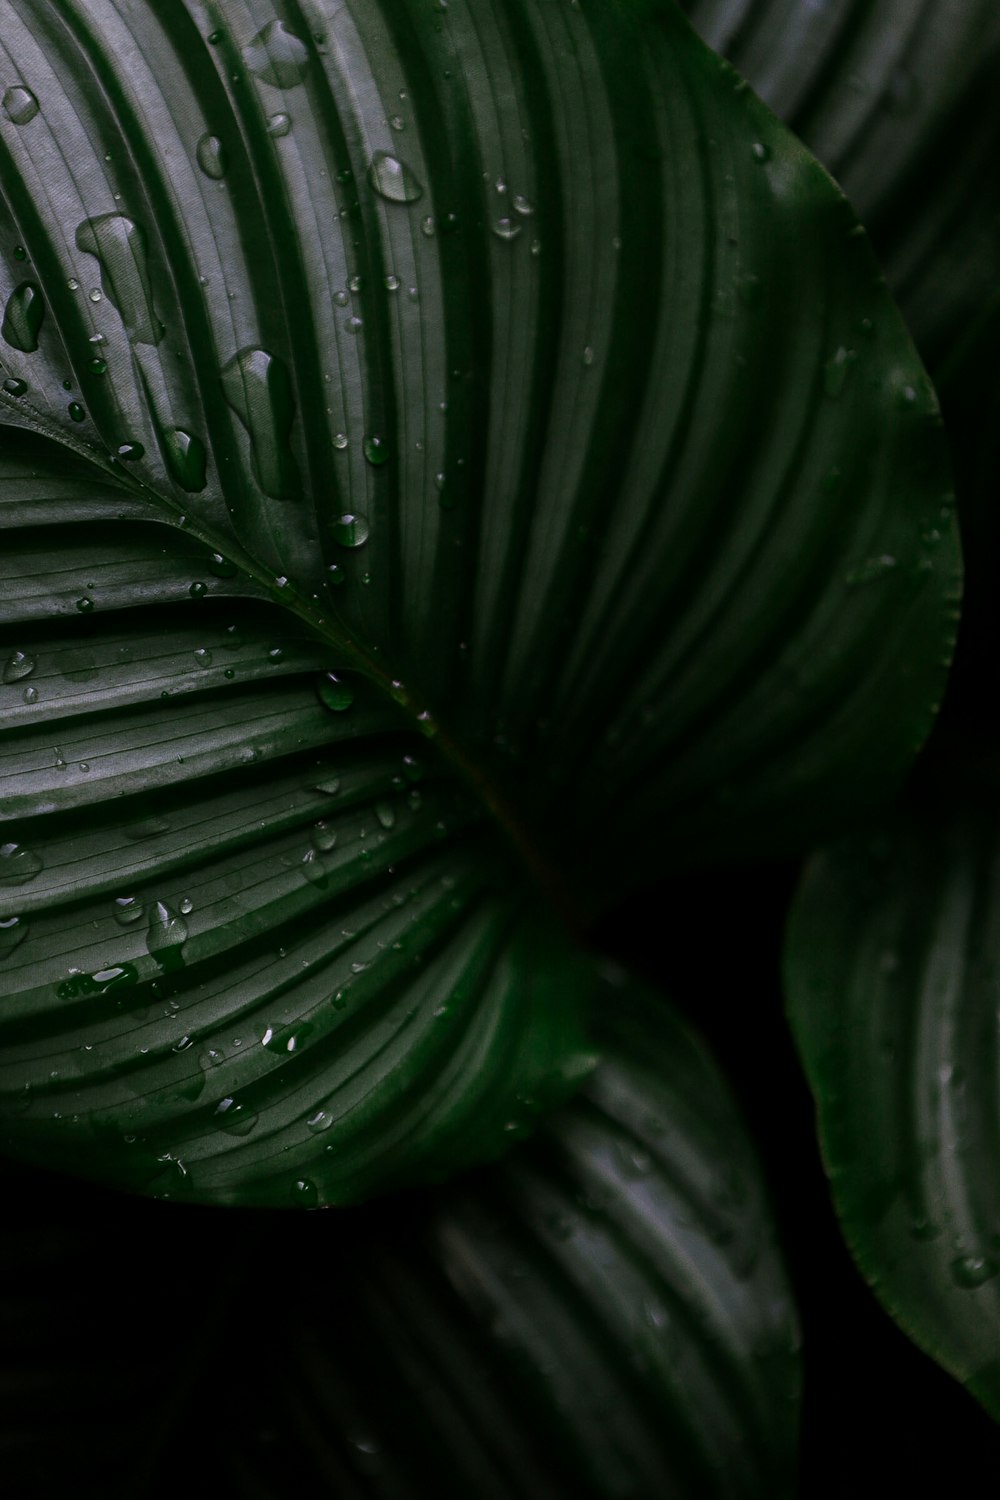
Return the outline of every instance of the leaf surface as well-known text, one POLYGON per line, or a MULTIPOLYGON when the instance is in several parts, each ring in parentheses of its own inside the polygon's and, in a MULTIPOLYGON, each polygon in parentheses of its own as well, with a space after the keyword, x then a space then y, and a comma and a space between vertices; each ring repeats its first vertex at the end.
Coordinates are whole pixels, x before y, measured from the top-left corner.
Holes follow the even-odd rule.
POLYGON ((855 1257, 882 1302, 907 1332, 1000 1419, 1000 1200, 996 1191, 1000 1124, 997 1100, 998 1042, 996 984, 1000 937, 996 922, 998 851, 995 772, 963 766, 963 790, 949 789, 866 836, 833 848, 812 862, 793 909, 785 961, 789 1015, 818 1106, 821 1139, 838 1212, 855 1257))
POLYGON ((1 5, 3 396, 0 507, 4 536, 3 816, 12 850, 2 891, 4 1077, 11 1149, 131 1185, 229 1202, 340 1201, 493 1154, 590 1066, 582 1029, 590 980, 535 895, 579 919, 655 870, 798 846, 892 787, 930 724, 953 634, 958 562, 935 400, 852 214, 823 172, 666 5, 376 4, 31 3, 1 5))

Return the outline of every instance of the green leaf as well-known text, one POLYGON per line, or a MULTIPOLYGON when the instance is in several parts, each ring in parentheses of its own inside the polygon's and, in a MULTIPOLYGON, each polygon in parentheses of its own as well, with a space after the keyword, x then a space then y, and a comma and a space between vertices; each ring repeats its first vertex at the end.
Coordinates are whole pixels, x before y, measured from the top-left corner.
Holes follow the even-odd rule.
MULTIPOLYGON (((51 1229, 22 1234, 17 1249, 39 1246, 63 1295, 32 1309, 41 1347, 41 1390, 51 1390, 61 1340, 72 1343, 62 1299, 86 1288, 88 1309, 114 1307, 122 1268, 103 1250, 130 1245, 124 1303, 130 1309, 140 1281, 166 1280, 178 1319, 146 1319, 145 1356, 160 1366, 146 1431, 114 1376, 122 1358, 118 1315, 99 1351, 112 1360, 105 1408, 94 1390, 95 1441, 73 1447, 77 1487, 102 1474, 103 1440, 122 1421, 122 1452, 142 1464, 126 1494, 167 1495, 195 1467, 214 1492, 230 1496, 375 1496, 475 1495, 497 1500, 670 1496, 674 1500, 792 1495, 799 1395, 796 1316, 774 1236, 757 1163, 725 1082, 710 1057, 662 999, 614 980, 601 993, 608 1055, 572 1104, 545 1121, 535 1139, 463 1183, 347 1216, 210 1215, 121 1201, 77 1223, 60 1194, 34 1211, 51 1229)), ((6 1474, 21 1495, 20 1473, 60 1477, 62 1406, 35 1404, 31 1390, 21 1400, 27 1439, 6 1474)), ((14 1386, 28 1359, 14 1339, 5 1367, 14 1386)))
POLYGON ((393 4, 259 6, 3 0, 0 19, 10 81, 0 123, 3 371, 0 506, 4 539, 3 811, 13 852, 2 897, 4 1089, 10 1150, 135 1187, 227 1202, 342 1202, 495 1154, 591 1065, 582 1027, 591 980, 547 909, 577 925, 654 870, 800 847, 892 788, 930 724, 953 638, 958 562, 936 401, 851 211, 820 168, 666 5, 393 4))
POLYGON ((977 319, 984 301, 994 295, 998 252, 997 217, 1000 206, 993 169, 1000 137, 1000 105, 995 87, 1000 51, 1000 14, 991 0, 933 0, 917 6, 906 0, 823 0, 680 0, 702 37, 742 72, 773 110, 800 135, 845 189, 870 233, 919 346, 934 370, 977 319))
POLYGON ((871 834, 847 842, 812 861, 793 909, 785 960, 791 1023, 817 1102, 823 1151, 844 1233, 859 1264, 882 1302, 910 1335, 1000 1419, 1000 1206, 996 1190, 1000 1121, 997 1108, 998 1041, 996 979, 1000 962, 1000 931, 997 926, 997 773, 965 764, 950 767, 949 788, 871 834))

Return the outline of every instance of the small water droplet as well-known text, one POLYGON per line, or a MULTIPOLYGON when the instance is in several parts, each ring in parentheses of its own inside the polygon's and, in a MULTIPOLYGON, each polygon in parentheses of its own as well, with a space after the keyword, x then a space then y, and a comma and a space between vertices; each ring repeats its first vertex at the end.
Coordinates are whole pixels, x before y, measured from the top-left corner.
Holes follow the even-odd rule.
POLYGON ((515 211, 522 216, 526 217, 531 216, 534 212, 534 205, 525 196, 517 194, 513 196, 512 203, 515 211))
POLYGON ((123 927, 130 927, 144 917, 144 906, 138 898, 133 896, 117 897, 114 902, 114 917, 116 922, 123 927))
POLYGON ((18 398, 24 395, 28 389, 27 383, 20 379, 11 377, 3 380, 3 389, 8 395, 18 398))
POLYGON ((87 367, 91 373, 99 376, 104 375, 107 371, 107 362, 98 356, 90 360, 87 367))
POLYGON ((951 1274, 955 1285, 962 1289, 976 1289, 997 1276, 1000 1265, 990 1257, 975 1255, 965 1255, 954 1260, 951 1265, 951 1274))
POLYGON ((76 601, 75 608, 82 613, 88 613, 93 611, 95 607, 94 600, 86 595, 76 601))
POLYGON ((324 866, 315 848, 311 848, 303 854, 301 864, 302 872, 309 883, 321 890, 326 890, 328 883, 328 877, 324 866))
POLYGON ((189 593, 193 598, 198 599, 205 597, 208 592, 208 587, 206 583, 202 581, 193 581, 189 588, 189 593))
POLYGON ((824 391, 829 398, 836 399, 841 395, 857 356, 854 350, 840 346, 825 364, 823 381, 824 391))
POLYGON ((38 854, 15 842, 0 843, 0 885, 23 885, 36 878, 43 868, 43 861, 38 854))
POLYGON ((246 1136, 252 1131, 258 1122, 258 1115, 245 1105, 238 1102, 231 1096, 227 1096, 218 1103, 213 1114, 213 1121, 220 1128, 230 1134, 238 1136, 246 1136))
POLYGON ((771 153, 770 148, 765 144, 761 142, 755 142, 751 148, 753 158, 756 162, 761 164, 766 162, 770 159, 771 153))
POLYGON ((13 652, 7 661, 3 669, 3 682, 9 684, 15 683, 25 680, 35 671, 37 664, 36 658, 29 653, 18 650, 13 652))
POLYGON ((386 801, 380 801, 375 804, 375 811, 377 819, 383 828, 390 829, 395 825, 396 819, 395 809, 386 801))
POLYGON ((417 177, 407 165, 386 151, 375 151, 368 169, 368 180, 373 189, 383 198, 391 202, 406 204, 415 202, 422 196, 423 188, 417 177))
POLYGON ((319 1194, 315 1183, 309 1179, 301 1178, 293 1182, 290 1195, 293 1203, 298 1207, 307 1208, 319 1206, 319 1194))
POLYGON ((337 432, 333 438, 333 446, 339 450, 347 449, 349 440, 347 434, 343 432, 337 432))
POLYGON ((182 949, 188 937, 188 923, 165 902, 156 900, 150 912, 146 944, 148 953, 166 973, 183 966, 184 960, 182 949))
POLYGON ((340 515, 333 528, 333 535, 338 544, 346 548, 355 548, 364 544, 369 535, 369 524, 366 518, 360 514, 350 513, 340 515))
POLYGON ((322 702, 330 709, 335 712, 342 712, 350 708, 354 700, 354 692, 350 684, 342 680, 332 673, 326 673, 320 679, 318 685, 318 692, 322 702))
POLYGON ((423 234, 427 237, 432 237, 435 233, 435 221, 433 217, 429 215, 422 218, 420 227, 423 234))
MULTIPOLYGON (((387 444, 382 437, 375 435, 369 435, 364 438, 363 443, 364 456, 372 466, 379 467, 386 463, 389 456, 387 444)), ((357 545, 356 542, 349 545, 357 545)))
POLYGON ((491 226, 493 232, 496 237, 507 242, 512 241, 519 236, 522 231, 522 226, 509 217, 503 216, 495 220, 491 226))
POLYGON ((86 416, 85 408, 79 403, 75 401, 68 404, 67 410, 71 420, 78 423, 83 421, 86 416))
POLYGON ((138 462, 144 457, 145 453, 144 445, 133 440, 120 444, 116 451, 117 457, 124 462, 138 462))
POLYGON ((309 51, 304 41, 286 28, 284 21, 276 19, 267 23, 243 50, 243 57, 249 71, 266 84, 283 89, 290 89, 303 82, 309 63, 309 51))
POLYGON ((384 279, 384 285, 388 291, 393 292, 399 289, 401 283, 399 277, 394 274, 389 274, 384 279))
POLYGON ((197 163, 204 174, 214 180, 221 180, 225 175, 227 168, 227 159, 225 149, 219 138, 206 132, 198 140, 196 148, 197 163))
POLYGON ((267 121, 267 132, 273 138, 281 138, 288 135, 292 127, 292 118, 287 112, 278 112, 271 115, 267 121))
POLYGON ((306 1121, 308 1129, 314 1133, 320 1133, 330 1128, 334 1122, 334 1116, 323 1109, 319 1109, 310 1117, 306 1121))
POLYGON ((35 118, 39 111, 38 101, 33 92, 21 83, 7 88, 3 95, 2 104, 3 110, 12 123, 18 126, 23 126, 35 118))
POLYGON ((40 289, 33 281, 23 281, 13 289, 7 301, 0 330, 3 338, 10 346, 24 353, 34 353, 38 348, 40 331, 45 315, 45 302, 40 289))
POLYGON ((337 833, 333 826, 323 820, 319 820, 314 824, 310 834, 311 841, 315 849, 320 852, 328 852, 335 847, 337 840, 337 833))
POLYGON ((22 917, 13 916, 0 919, 0 958, 8 955, 26 938, 28 931, 28 924, 22 917))
POLYGON ((197 493, 204 489, 206 481, 207 456, 205 446, 200 438, 183 429, 174 427, 160 430, 159 437, 161 448, 173 480, 188 493, 197 493))

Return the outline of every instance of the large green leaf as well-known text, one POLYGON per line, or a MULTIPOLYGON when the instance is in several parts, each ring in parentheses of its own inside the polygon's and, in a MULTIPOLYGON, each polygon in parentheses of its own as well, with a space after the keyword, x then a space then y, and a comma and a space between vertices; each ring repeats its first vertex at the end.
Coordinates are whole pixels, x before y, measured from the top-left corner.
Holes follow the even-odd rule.
MULTIPOLYGON (((170 1495, 191 1471, 225 1497, 319 1495, 408 1499, 436 1494, 539 1500, 631 1496, 638 1500, 756 1500, 793 1494, 798 1405, 797 1328, 756 1164, 743 1124, 715 1064, 662 1000, 614 983, 603 994, 608 1054, 577 1100, 545 1121, 536 1139, 466 1182, 350 1216, 211 1215, 131 1202, 103 1205, 108 1223, 88 1221, 60 1243, 34 1233, 67 1297, 85 1285, 89 1305, 119 1307, 116 1256, 100 1267, 102 1244, 129 1243, 128 1307, 136 1280, 168 1280, 178 1319, 153 1319, 143 1351, 163 1364, 146 1430, 108 1371, 108 1402, 102 1408, 103 1360, 95 1359, 94 1440, 75 1443, 75 1494, 102 1476, 105 1434, 123 1422, 123 1450, 139 1468, 128 1495, 170 1495)), ((31 1363, 40 1377, 18 1404, 27 1429, 5 1472, 16 1493, 51 1495, 60 1470, 63 1406, 33 1399, 52 1390, 60 1338, 75 1347, 60 1299, 34 1311, 40 1346, 31 1363)), ((5 1366, 13 1380, 29 1360, 16 1341, 5 1366)), ((61 1199, 42 1208, 43 1220, 70 1219, 61 1199)), ((107 1344, 112 1361, 122 1359, 117 1314, 107 1344)), ((117 1500, 111 1481, 92 1492, 117 1500)))
POLYGON ((580 1024, 590 980, 545 908, 579 918, 653 870, 804 845, 893 786, 930 723, 953 637, 958 560, 935 400, 851 210, 823 172, 667 4, 421 4, 6 2, 0 5, 4 375, 0 510, 5 529, 3 802, 4 1088, 12 1150, 148 1190, 232 1202, 342 1201, 494 1154, 591 1065, 580 1024))
POLYGON ((1000 12, 991 0, 821 0, 681 0, 704 40, 729 58, 780 117, 796 131, 844 187, 871 234, 923 353, 935 367, 978 317, 984 301, 995 295, 1000 249, 1000 201, 993 168, 1000 143, 1000 97, 995 86, 1000 59, 1000 12))
POLYGON ((998 784, 995 771, 960 766, 962 793, 939 794, 870 834, 837 847, 813 861, 793 909, 786 959, 790 1019, 817 1101, 824 1154, 845 1235, 878 1296, 906 1330, 1000 1418, 1000 1234, 997 977, 1000 973, 998 784))

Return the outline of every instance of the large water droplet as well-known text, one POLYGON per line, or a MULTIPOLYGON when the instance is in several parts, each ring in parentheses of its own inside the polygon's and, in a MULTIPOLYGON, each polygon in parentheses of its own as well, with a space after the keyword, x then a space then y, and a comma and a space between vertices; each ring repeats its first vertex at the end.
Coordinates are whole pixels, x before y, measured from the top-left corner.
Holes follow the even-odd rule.
POLYGON ((229 1134, 240 1136, 248 1135, 258 1123, 258 1115, 247 1106, 238 1102, 232 1097, 226 1097, 219 1102, 213 1114, 214 1123, 229 1134))
POLYGON ((144 906, 140 900, 133 896, 115 898, 114 906, 114 916, 117 923, 124 927, 132 926, 144 916, 144 906))
POLYGON ((997 1262, 987 1256, 968 1255, 957 1258, 952 1262, 951 1271, 953 1282, 961 1289, 975 1289, 997 1276, 1000 1266, 997 1262))
POLYGON ((345 513, 338 518, 333 528, 333 534, 336 541, 343 547, 350 548, 361 546, 367 539, 369 535, 369 524, 365 516, 354 513, 345 513))
POLYGON ((329 709, 335 712, 342 712, 349 708, 354 700, 354 692, 350 684, 340 679, 334 673, 326 673, 319 679, 317 691, 322 701, 329 709))
POLYGON ((389 458, 388 446, 384 438, 376 435, 369 435, 364 438, 363 447, 364 456, 372 466, 379 467, 385 464, 389 458))
POLYGON ((38 100, 32 91, 22 84, 7 87, 2 100, 3 110, 12 123, 18 126, 23 126, 35 118, 39 112, 38 100))
POLYGON ((0 330, 5 341, 12 347, 24 353, 33 353, 38 349, 39 334, 45 313, 45 303, 40 288, 32 281, 22 281, 11 293, 6 305, 0 330))
POLYGON ((309 52, 305 43, 296 35, 287 29, 283 21, 276 19, 268 22, 243 50, 243 56, 249 70, 264 83, 283 89, 289 89, 301 83, 309 65, 309 52))
POLYGON ((16 377, 9 377, 3 381, 3 390, 9 395, 16 398, 23 396, 27 392, 28 387, 26 382, 16 377))
POLYGON ((196 157, 199 167, 205 175, 214 180, 221 180, 225 175, 228 163, 224 146, 217 136, 206 133, 201 136, 196 147, 196 157))
POLYGON ((29 653, 18 650, 13 652, 5 664, 2 672, 3 682, 9 684, 22 681, 31 675, 37 667, 37 659, 29 653))
POLYGON ((290 378, 282 361, 262 348, 244 348, 223 368, 221 380, 225 398, 241 420, 250 437, 255 473, 261 489, 272 498, 289 499, 298 491, 298 470, 289 447, 289 437, 294 417, 294 402, 290 378))
POLYGON ((76 244, 80 250, 96 257, 100 265, 103 291, 118 311, 133 343, 157 345, 164 335, 164 328, 155 310, 145 237, 139 226, 125 214, 104 214, 81 222, 76 231, 76 244))
POLYGON ((417 177, 407 165, 388 152, 375 151, 367 174, 370 185, 383 198, 392 202, 407 204, 415 202, 422 196, 423 188, 417 177))
POLYGON ((199 437, 181 428, 172 427, 160 429, 159 434, 161 449, 168 468, 174 481, 188 493, 197 493, 204 489, 206 482, 206 469, 207 459, 205 445, 199 437))
POLYGON ((182 948, 188 937, 188 927, 182 916, 178 914, 164 901, 156 901, 150 913, 147 935, 147 949, 150 955, 166 973, 183 967, 184 960, 182 948))
POLYGON ((0 885, 22 885, 36 878, 43 868, 43 861, 39 855, 15 842, 0 843, 0 885))
POLYGON ((0 918, 0 958, 5 957, 15 949, 27 936, 28 928, 27 922, 22 918, 13 916, 6 918, 0 918))
POLYGON ((325 1110, 319 1109, 306 1120, 307 1128, 313 1133, 320 1133, 330 1128, 334 1122, 334 1116, 325 1110))
POLYGON ((290 1195, 292 1201, 296 1206, 306 1208, 317 1207, 319 1203, 319 1194, 315 1183, 308 1179, 303 1178, 293 1181, 290 1195))

